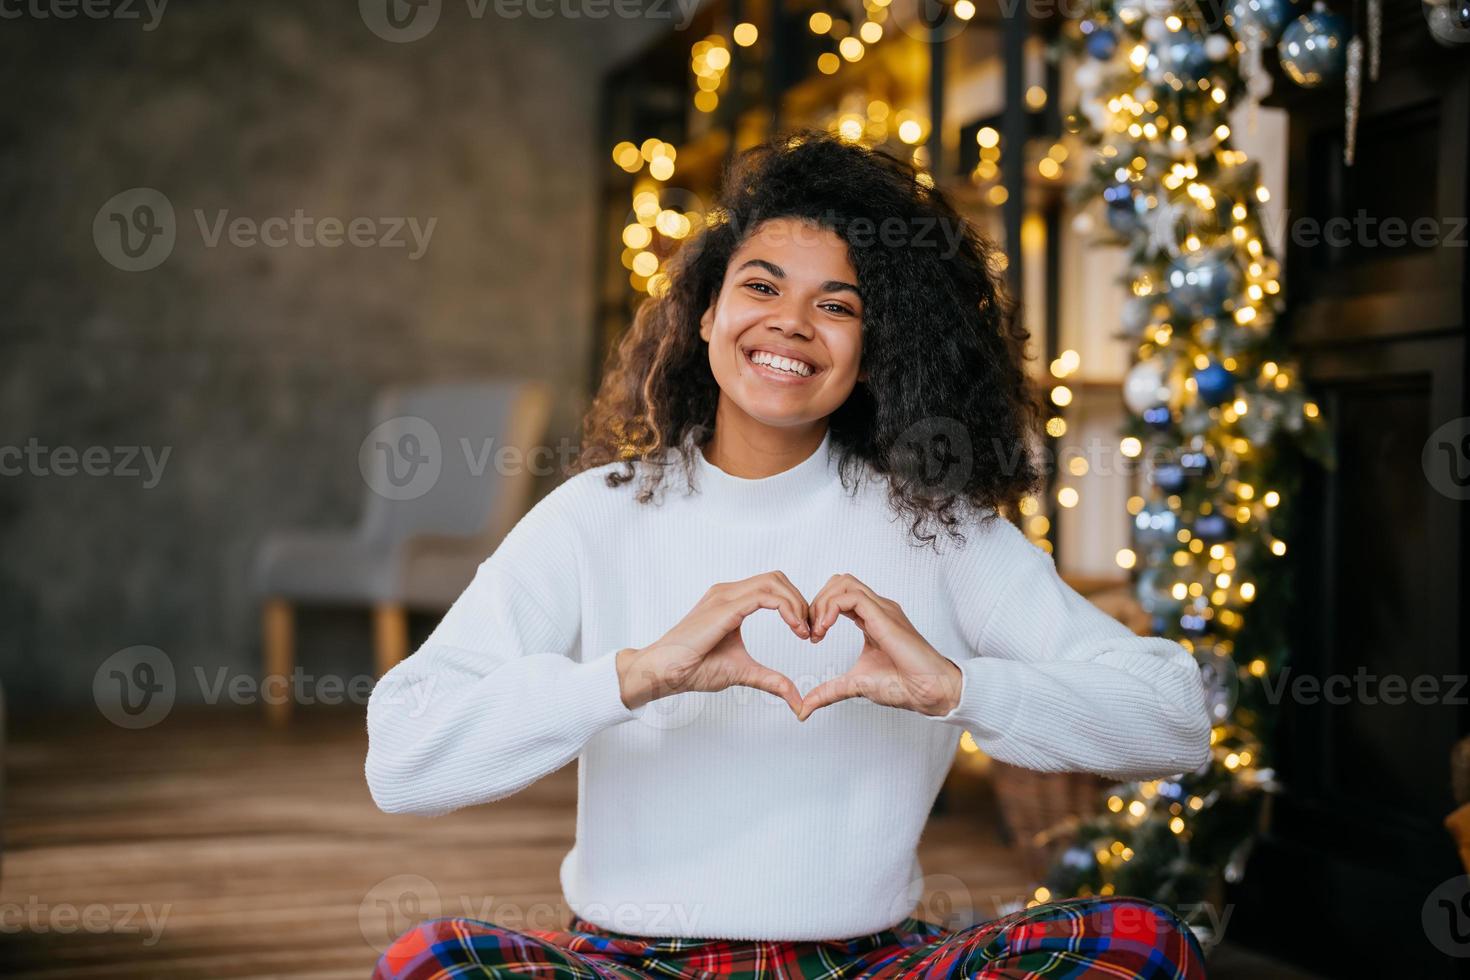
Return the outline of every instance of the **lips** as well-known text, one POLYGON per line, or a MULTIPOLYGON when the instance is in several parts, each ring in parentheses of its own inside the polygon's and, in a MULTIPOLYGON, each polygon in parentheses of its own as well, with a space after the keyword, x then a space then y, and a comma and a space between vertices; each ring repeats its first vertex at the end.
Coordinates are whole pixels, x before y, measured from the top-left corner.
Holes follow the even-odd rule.
POLYGON ((759 344, 741 350, 742 355, 755 371, 763 377, 786 383, 808 381, 823 370, 807 357, 789 348, 778 345, 759 344), (794 365, 804 368, 806 373, 791 369, 794 365))

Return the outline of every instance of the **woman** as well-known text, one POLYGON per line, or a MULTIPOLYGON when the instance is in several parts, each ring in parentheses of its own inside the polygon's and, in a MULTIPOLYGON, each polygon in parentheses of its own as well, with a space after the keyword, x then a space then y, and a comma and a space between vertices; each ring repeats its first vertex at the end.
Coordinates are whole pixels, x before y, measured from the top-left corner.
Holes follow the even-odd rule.
POLYGON ((1184 923, 1164 908, 1123 897, 1055 902, 954 932, 910 916, 923 884, 915 847, 964 729, 991 757, 1026 767, 1146 779, 1198 768, 1209 756, 1209 727, 1196 664, 1178 643, 1134 635, 1063 583, 1050 557, 999 515, 1040 483, 1033 441, 1041 411, 1024 375, 1024 333, 1009 317, 987 245, 908 164, 823 134, 804 131, 741 155, 709 222, 676 256, 667 290, 643 304, 586 418, 579 470, 518 522, 419 651, 383 676, 368 706, 367 782, 382 810, 434 814, 507 797, 575 758, 580 761, 576 842, 559 869, 572 917, 568 929, 515 931, 464 918, 431 920, 402 936, 380 960, 378 976, 555 974, 569 976, 1203 976, 1200 951, 1184 923))

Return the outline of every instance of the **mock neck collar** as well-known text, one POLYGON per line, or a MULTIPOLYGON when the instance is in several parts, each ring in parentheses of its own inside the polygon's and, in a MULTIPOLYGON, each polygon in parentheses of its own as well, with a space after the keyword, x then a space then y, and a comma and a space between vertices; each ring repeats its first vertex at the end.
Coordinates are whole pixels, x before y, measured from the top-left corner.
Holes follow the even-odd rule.
POLYGON ((732 475, 709 462, 691 434, 685 441, 693 456, 693 488, 703 502, 725 514, 779 519, 790 510, 800 506, 840 480, 836 455, 833 451, 831 430, 829 427, 820 444, 810 456, 790 468, 763 478, 743 478, 732 475))

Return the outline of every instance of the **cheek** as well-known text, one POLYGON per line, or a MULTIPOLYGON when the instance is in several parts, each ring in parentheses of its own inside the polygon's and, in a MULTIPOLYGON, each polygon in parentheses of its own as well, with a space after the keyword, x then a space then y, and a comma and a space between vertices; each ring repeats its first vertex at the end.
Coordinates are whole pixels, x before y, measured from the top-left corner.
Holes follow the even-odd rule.
POLYGON ((840 364, 844 374, 854 375, 859 371, 862 348, 860 331, 852 331, 843 333, 831 338, 828 343, 828 348, 832 353, 835 364, 840 364))

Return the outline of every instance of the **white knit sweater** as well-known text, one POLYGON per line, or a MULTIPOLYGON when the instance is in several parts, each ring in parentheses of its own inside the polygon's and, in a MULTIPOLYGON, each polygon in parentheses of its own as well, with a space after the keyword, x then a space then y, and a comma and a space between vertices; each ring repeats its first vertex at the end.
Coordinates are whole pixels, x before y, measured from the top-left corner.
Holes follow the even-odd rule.
MULTIPOLYGON (((510 532, 420 649, 381 678, 369 701, 366 778, 377 806, 388 812, 434 814, 505 798, 577 758, 579 788, 576 841, 559 868, 566 902, 581 917, 607 928, 643 935, 786 940, 842 939, 889 928, 913 911, 923 882, 915 845, 965 729, 990 757, 1033 769, 1091 771, 1124 778, 1151 778, 1196 769, 1208 759, 1209 726, 1198 669, 1188 651, 1168 639, 1138 637, 1062 582, 1050 557, 1004 519, 967 527, 964 547, 940 533, 940 553, 915 542, 879 479, 868 478, 854 498, 841 487, 829 433, 815 454, 794 467, 763 480, 736 478, 697 456, 693 494, 678 467, 669 469, 661 502, 638 504, 632 483, 609 489, 603 477, 620 463, 576 475, 541 500, 510 532), (964 673, 959 706, 941 718, 852 698, 819 710, 803 722, 776 696, 747 688, 675 695, 630 710, 622 701, 614 661, 619 649, 650 645, 689 612, 709 586, 780 569, 809 601, 832 575, 846 572, 899 604, 920 634, 964 673)), ((758 610, 741 627, 752 657, 790 676, 801 692, 846 670, 861 649, 861 632, 843 616, 819 644, 799 639, 773 610, 758 610)))

